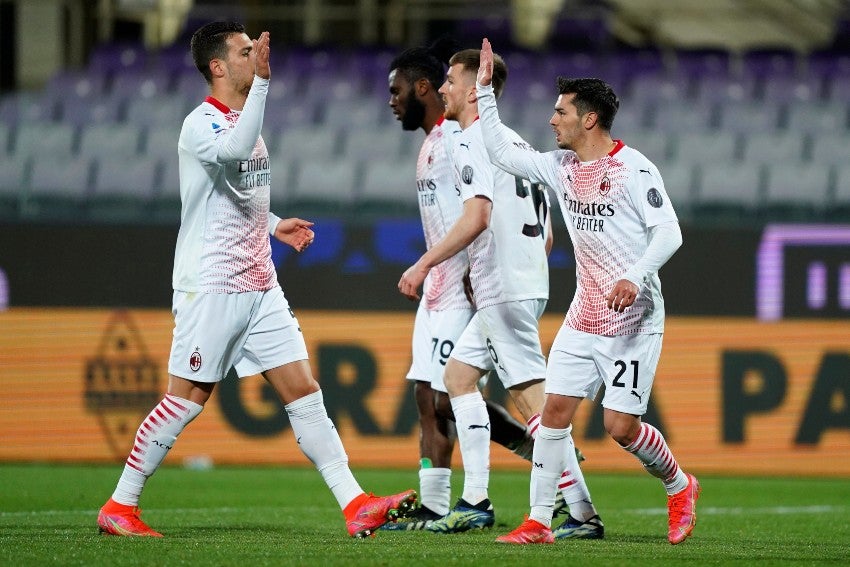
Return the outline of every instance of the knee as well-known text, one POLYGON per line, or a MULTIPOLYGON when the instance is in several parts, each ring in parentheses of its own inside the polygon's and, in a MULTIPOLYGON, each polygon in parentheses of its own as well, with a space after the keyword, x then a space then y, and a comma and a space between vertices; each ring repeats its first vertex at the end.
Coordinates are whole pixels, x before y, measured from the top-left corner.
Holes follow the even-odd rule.
POLYGON ((614 420, 605 423, 606 430, 613 440, 623 447, 631 445, 636 439, 639 432, 639 427, 640 421, 636 418, 631 419, 622 419, 614 420))

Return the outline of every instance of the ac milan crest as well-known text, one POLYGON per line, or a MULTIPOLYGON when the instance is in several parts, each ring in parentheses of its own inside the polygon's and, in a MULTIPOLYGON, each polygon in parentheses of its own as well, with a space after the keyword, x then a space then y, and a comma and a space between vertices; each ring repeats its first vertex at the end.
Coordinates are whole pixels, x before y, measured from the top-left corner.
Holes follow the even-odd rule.
POLYGON ((202 364, 202 358, 199 352, 198 347, 196 347, 195 351, 190 355, 189 360, 189 366, 192 371, 197 372, 201 368, 202 364))
POLYGON ((606 174, 602 180, 600 184, 599 190, 601 195, 604 196, 608 194, 611 188, 611 184, 610 180, 606 174))

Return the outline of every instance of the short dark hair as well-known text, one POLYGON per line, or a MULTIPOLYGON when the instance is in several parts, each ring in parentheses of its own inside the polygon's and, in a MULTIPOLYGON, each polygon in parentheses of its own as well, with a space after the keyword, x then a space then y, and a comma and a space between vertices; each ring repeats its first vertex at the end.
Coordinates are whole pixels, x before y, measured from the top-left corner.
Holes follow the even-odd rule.
POLYGON ((207 24, 198 29, 193 35, 190 43, 193 60, 197 68, 201 72, 208 84, 213 83, 209 64, 213 59, 225 59, 227 55, 227 40, 231 35, 244 33, 244 26, 236 22, 215 21, 207 24))
POLYGON ((573 101, 580 116, 589 112, 596 112, 598 116, 598 121, 601 128, 606 131, 610 131, 619 106, 619 100, 610 85, 600 79, 594 78, 567 78, 559 76, 557 80, 559 94, 575 94, 573 101))
POLYGON ((437 40, 428 47, 416 47, 407 49, 392 60, 389 66, 389 72, 395 71, 401 73, 411 84, 423 78, 429 81, 435 91, 439 89, 445 79, 446 66, 449 58, 457 49, 457 43, 450 38, 444 37, 437 40))
MULTIPOLYGON (((454 54, 449 61, 449 65, 461 64, 466 71, 471 71, 476 74, 480 65, 480 49, 465 49, 454 54)), ((508 74, 507 67, 503 59, 499 55, 494 53, 494 62, 492 78, 492 84, 495 96, 498 98, 501 94, 504 88, 508 74)))

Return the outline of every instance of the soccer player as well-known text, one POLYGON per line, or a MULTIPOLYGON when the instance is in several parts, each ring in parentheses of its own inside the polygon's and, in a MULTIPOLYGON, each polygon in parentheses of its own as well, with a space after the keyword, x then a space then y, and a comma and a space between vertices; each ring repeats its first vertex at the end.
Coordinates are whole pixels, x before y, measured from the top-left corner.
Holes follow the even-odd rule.
POLYGON ((681 469, 660 432, 640 418, 646 412, 662 344, 665 310, 657 271, 681 245, 682 239, 677 219, 658 169, 645 156, 611 137, 610 130, 620 102, 609 85, 598 79, 558 79, 559 94, 550 123, 559 149, 541 154, 514 143, 511 132, 499 119, 494 92, 498 90, 496 61, 489 41, 484 38, 477 87, 481 127, 490 159, 502 169, 525 179, 555 187, 577 261, 577 289, 568 313, 551 349, 546 376, 546 399, 534 449, 531 479, 531 510, 524 524, 496 541, 519 544, 552 542, 551 515, 556 483, 571 445, 570 424, 583 397, 594 398, 602 383, 606 387, 603 401, 605 430, 621 447, 635 456, 650 474, 660 479, 668 495, 669 542, 676 545, 691 535, 696 520, 695 505, 701 489, 696 478, 681 469))
MULTIPOLYGON (((545 365, 538 333, 538 322, 548 299, 548 253, 552 240, 551 228, 548 218, 548 198, 541 186, 528 184, 496 168, 490 163, 485 150, 477 117, 475 77, 479 64, 478 50, 464 50, 452 56, 446 79, 440 89, 446 105, 445 116, 458 122, 463 131, 450 141, 456 187, 463 200, 463 213, 446 234, 403 274, 398 286, 401 293, 412 299, 419 299, 418 288, 433 269, 467 251, 470 267, 470 280, 477 311, 461 335, 447 363, 444 376, 456 422, 465 473, 463 494, 448 515, 432 523, 428 530, 448 533, 491 527, 496 519, 488 494, 491 421, 477 383, 486 373, 494 370, 533 431, 542 406, 545 365)), ((575 453, 572 453, 574 477, 567 475, 563 485, 582 491, 582 497, 573 499, 578 507, 583 502, 592 509, 575 453)), ((497 63, 498 91, 502 88, 508 72, 500 58, 497 63)), ((599 530, 583 537, 601 537, 601 525, 599 530)), ((525 144, 518 135, 511 134, 515 143, 525 144)))
MULTIPOLYGON (((423 530, 433 521, 448 513, 451 502, 451 458, 454 445, 454 420, 443 380, 444 368, 458 338, 472 317, 473 307, 465 292, 463 279, 469 265, 467 254, 462 251, 432 270, 424 282, 424 292, 415 317, 412 345, 413 361, 406 379, 414 381, 414 392, 420 423, 420 507, 413 513, 383 527, 396 530, 423 530)), ((391 62, 388 79, 390 96, 389 105, 405 131, 415 131, 421 128, 426 134, 419 152, 416 171, 416 189, 426 246, 430 248, 442 239, 461 214, 463 205, 456 191, 451 165, 447 153, 447 142, 460 128, 456 122, 443 118, 445 106, 438 90, 444 79, 446 62, 454 50, 449 42, 442 41, 428 48, 416 47, 404 51, 391 62)), ((512 417, 504 408, 488 399, 487 408, 492 423, 493 439, 524 458, 530 459, 533 441, 525 426, 512 417)))
POLYGON ((233 366, 240 377, 261 374, 273 386, 284 405, 299 446, 318 469, 342 509, 350 536, 365 537, 415 503, 416 493, 412 489, 393 496, 379 497, 364 493, 348 467, 348 459, 339 436, 326 411, 320 387, 311 374, 305 342, 298 323, 280 287, 271 258, 269 233, 300 252, 314 240, 311 223, 297 219, 280 219, 269 212, 270 182, 269 154, 260 134, 270 76, 268 32, 251 41, 240 23, 216 22, 202 26, 192 37, 191 50, 196 65, 209 85, 210 95, 185 118, 178 144, 180 188, 182 208, 173 275, 175 327, 169 362, 168 393, 142 423, 114 493, 100 511, 97 522, 103 534, 162 537, 140 519, 139 498, 147 479, 155 472, 183 429, 200 413, 216 385, 233 366))

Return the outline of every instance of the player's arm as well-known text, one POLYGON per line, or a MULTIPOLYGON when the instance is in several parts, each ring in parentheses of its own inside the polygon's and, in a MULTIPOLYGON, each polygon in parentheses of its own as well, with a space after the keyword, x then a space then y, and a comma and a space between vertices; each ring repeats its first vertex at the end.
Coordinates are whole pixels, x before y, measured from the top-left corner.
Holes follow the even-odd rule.
POLYGON ((297 252, 301 252, 309 246, 313 242, 315 235, 311 228, 315 223, 297 218, 292 218, 282 219, 270 212, 268 214, 270 234, 281 242, 290 246, 297 252))
POLYGON ((263 32, 258 39, 253 41, 251 49, 255 51, 255 76, 244 106, 235 126, 224 135, 217 137, 217 163, 226 163, 236 161, 243 161, 249 159, 260 135, 264 117, 264 113, 270 75, 269 58, 269 32, 263 32))
POLYGON ((441 240, 435 244, 412 266, 405 271, 398 284, 398 290, 410 300, 420 300, 419 289, 431 268, 452 257, 467 247, 488 227, 492 208, 492 201, 482 196, 475 196, 465 201, 462 214, 441 240))
POLYGON ((547 257, 550 255, 554 242, 554 238, 551 220, 551 215, 547 213, 546 224, 547 235, 546 238, 545 249, 547 257))
POLYGON ((480 64, 477 79, 477 89, 478 107, 482 133, 489 158, 492 163, 511 174, 534 182, 556 187, 560 186, 557 169, 561 152, 538 153, 529 145, 522 147, 514 144, 513 131, 502 123, 498 113, 495 94, 491 84, 493 63, 493 51, 488 40, 484 38, 481 51, 480 64))
POLYGON ((669 221, 649 228, 650 241, 644 253, 616 284, 606 299, 609 309, 621 312, 634 303, 640 287, 649 276, 656 272, 663 266, 682 244, 682 234, 677 221, 669 221))

